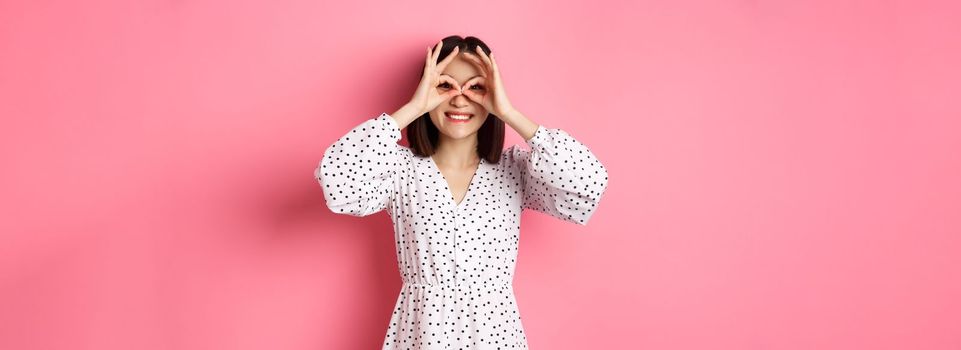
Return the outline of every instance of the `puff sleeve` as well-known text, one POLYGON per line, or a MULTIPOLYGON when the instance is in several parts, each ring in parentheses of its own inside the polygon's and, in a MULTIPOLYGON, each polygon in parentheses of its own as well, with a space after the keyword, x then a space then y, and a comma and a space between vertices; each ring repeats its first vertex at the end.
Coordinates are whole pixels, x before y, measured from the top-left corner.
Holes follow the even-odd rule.
POLYGON ((608 174, 606 169, 596 156, 583 144, 561 129, 539 126, 532 138, 525 142, 532 148, 528 150, 513 146, 510 151, 514 166, 519 170, 523 189, 523 208, 538 211, 559 219, 585 226, 595 211, 608 183, 608 174))
POLYGON ((320 162, 313 173, 323 190, 327 207, 334 213, 345 214, 353 216, 366 216, 385 210, 395 194, 395 186, 402 165, 411 154, 407 148, 397 143, 401 137, 399 125, 389 114, 383 113, 378 116, 367 120, 353 128, 326 149, 320 162))

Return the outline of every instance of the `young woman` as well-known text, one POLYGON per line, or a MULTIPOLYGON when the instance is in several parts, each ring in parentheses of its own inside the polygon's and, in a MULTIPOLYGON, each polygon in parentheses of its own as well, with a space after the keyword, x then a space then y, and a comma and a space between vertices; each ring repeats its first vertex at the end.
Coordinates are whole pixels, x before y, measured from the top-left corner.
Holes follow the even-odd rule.
POLYGON ((362 217, 386 210, 393 222, 402 287, 388 327, 382 349, 528 349, 512 286, 522 209, 532 209, 569 222, 586 226, 607 186, 607 170, 585 145, 560 129, 540 126, 514 108, 507 98, 495 58, 486 44, 474 37, 449 36, 432 48, 428 48, 421 80, 409 102, 391 114, 383 113, 360 124, 335 141, 326 151, 314 174, 323 189, 327 206, 332 212, 362 217), (521 135, 531 150, 515 146, 503 150, 505 123, 521 135), (410 148, 397 144, 406 126, 410 148))

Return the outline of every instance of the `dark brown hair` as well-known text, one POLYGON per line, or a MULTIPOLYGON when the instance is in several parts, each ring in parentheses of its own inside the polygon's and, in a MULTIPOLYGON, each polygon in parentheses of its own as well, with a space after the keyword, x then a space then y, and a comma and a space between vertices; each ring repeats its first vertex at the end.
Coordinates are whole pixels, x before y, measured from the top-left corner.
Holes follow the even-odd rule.
MULTIPOLYGON (((477 149, 477 155, 490 163, 498 163, 502 155, 505 135, 505 122, 489 112, 486 120, 477 133, 478 144, 477 149)), ((411 149, 414 154, 423 157, 432 155, 435 151, 439 140, 439 131, 430 118, 429 111, 417 118, 406 127, 407 138, 411 149)), ((475 53, 476 47, 480 46, 486 54, 490 55, 491 51, 487 45, 479 39, 472 36, 462 37, 455 35, 443 38, 443 46, 438 57, 437 62, 441 61, 450 54, 455 47, 459 47, 459 53, 468 52, 475 53)), ((423 74, 423 67, 417 78, 419 79, 423 74)))

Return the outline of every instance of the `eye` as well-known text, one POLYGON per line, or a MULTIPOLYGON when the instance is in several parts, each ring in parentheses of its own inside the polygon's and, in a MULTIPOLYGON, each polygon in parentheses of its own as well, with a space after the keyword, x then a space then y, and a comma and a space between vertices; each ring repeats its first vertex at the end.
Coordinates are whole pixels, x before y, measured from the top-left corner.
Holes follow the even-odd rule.
POLYGON ((477 84, 471 86, 472 89, 476 87, 479 89, 477 90, 482 90, 484 89, 483 85, 477 84))
POLYGON ((445 88, 445 89, 450 88, 450 84, 446 82, 441 83, 443 84, 438 85, 438 87, 445 88))

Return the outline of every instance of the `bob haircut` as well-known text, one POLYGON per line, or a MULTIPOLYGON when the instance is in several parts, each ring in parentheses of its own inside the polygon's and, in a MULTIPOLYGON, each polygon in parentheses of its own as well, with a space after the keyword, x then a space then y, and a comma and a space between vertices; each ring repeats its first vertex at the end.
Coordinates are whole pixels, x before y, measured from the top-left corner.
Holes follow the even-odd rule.
MULTIPOLYGON (((498 163, 502 154, 505 135, 505 123, 498 117, 488 112, 487 119, 477 132, 478 145, 477 152, 479 157, 491 163, 498 163)), ((424 157, 434 154, 438 145, 439 137, 439 131, 431 120, 428 112, 423 114, 408 125, 406 131, 411 150, 416 155, 424 157)), ((455 35, 442 39, 443 46, 438 57, 437 62, 441 61, 451 53, 454 47, 460 47, 459 52, 469 52, 474 53, 477 46, 481 47, 484 52, 489 55, 491 51, 487 45, 478 38, 471 36, 465 38, 455 35)), ((418 77, 422 76, 424 72, 423 67, 418 77)))

